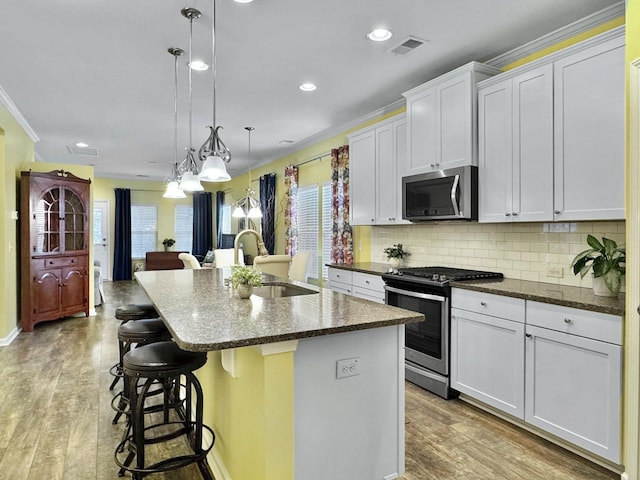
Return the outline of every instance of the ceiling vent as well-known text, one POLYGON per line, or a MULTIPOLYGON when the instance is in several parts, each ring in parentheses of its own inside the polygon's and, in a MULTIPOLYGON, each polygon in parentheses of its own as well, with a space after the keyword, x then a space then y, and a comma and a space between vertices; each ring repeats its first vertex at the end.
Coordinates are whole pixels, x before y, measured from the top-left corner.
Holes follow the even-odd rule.
POLYGON ((414 36, 408 36, 399 44, 387 51, 395 55, 405 56, 412 52, 417 48, 426 43, 430 43, 426 40, 424 40, 414 36))
POLYGON ((97 148, 87 147, 80 147, 68 145, 67 144, 66 148, 70 154, 75 155, 87 156, 94 157, 98 157, 99 153, 97 148))

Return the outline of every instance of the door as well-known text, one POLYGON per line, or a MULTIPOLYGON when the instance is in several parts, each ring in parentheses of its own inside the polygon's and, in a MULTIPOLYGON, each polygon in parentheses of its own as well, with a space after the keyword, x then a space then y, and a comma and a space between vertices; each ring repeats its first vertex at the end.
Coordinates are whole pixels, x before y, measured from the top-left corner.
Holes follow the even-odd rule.
POLYGON ((94 259, 100 262, 103 278, 105 280, 111 280, 110 253, 109 231, 110 219, 109 201, 94 201, 93 214, 93 235, 94 259))

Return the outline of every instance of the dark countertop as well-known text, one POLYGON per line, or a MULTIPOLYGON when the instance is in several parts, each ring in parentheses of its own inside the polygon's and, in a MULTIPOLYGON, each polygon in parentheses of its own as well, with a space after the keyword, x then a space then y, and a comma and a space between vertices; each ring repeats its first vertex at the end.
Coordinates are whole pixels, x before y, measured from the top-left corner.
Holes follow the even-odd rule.
MULTIPOLYGON (((602 297, 594 295, 592 289, 539 282, 509 279, 489 280, 454 282, 450 286, 471 290, 519 298, 598 312, 624 316, 625 312, 625 298, 624 293, 620 293, 617 298, 602 297)), ((351 265, 329 264, 328 267, 379 275, 389 270, 389 264, 362 262, 351 265)))
POLYGON ((501 280, 488 280, 457 282, 452 282, 451 286, 464 289, 519 298, 563 306, 622 316, 625 314, 625 297, 622 292, 617 297, 603 297, 594 295, 592 289, 539 282, 509 279, 501 280))
POLYGON ((352 265, 336 264, 326 264, 330 267, 344 270, 353 271, 370 274, 380 275, 388 272, 390 268, 389 264, 382 263, 364 262, 360 262, 352 265))
POLYGON ((232 274, 230 268, 213 269, 153 271, 137 272, 135 277, 155 306, 179 346, 189 351, 207 351, 262 344, 382 327, 420 321, 425 318, 422 314, 346 295, 322 288, 265 274, 265 280, 289 283, 319 292, 314 294, 269 299, 252 295, 249 300, 240 299, 233 289, 224 287, 224 279, 232 274))

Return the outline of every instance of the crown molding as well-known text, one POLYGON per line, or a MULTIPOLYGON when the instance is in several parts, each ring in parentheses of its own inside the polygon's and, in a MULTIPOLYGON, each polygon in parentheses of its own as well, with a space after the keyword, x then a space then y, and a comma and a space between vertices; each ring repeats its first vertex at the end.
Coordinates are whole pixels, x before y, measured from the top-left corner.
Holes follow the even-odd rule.
POLYGON ((484 63, 497 67, 502 68, 519 60, 546 48, 550 47, 560 42, 585 32, 591 29, 625 15, 625 1, 621 1, 584 18, 562 27, 541 37, 486 61, 484 63))
POLYGON ((10 98, 5 90, 0 85, 0 103, 5 106, 5 107, 12 116, 34 143, 40 141, 37 135, 15 104, 10 98))

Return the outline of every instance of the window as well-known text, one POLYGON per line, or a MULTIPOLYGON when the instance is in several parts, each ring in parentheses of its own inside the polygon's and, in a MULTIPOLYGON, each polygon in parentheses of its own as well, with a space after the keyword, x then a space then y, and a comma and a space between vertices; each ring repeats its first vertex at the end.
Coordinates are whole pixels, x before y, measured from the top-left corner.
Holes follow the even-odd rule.
POLYGON ((298 218, 298 251, 310 251, 309 268, 309 278, 319 279, 318 262, 319 215, 318 190, 317 184, 309 187, 299 188, 297 194, 298 218))
POLYGON ((175 251, 184 251, 191 252, 193 240, 193 208, 191 205, 177 204, 175 207, 175 237, 176 243, 174 247, 175 251))
POLYGON ((157 236, 157 206, 131 205, 131 241, 132 247, 131 254, 133 259, 144 259, 147 251, 156 251, 158 241, 157 236))
POLYGON ((222 234, 231 234, 231 227, 232 209, 232 205, 224 205, 222 209, 222 234))
POLYGON ((331 263, 332 257, 332 234, 333 230, 332 209, 332 184, 329 182, 325 182, 322 187, 322 217, 321 221, 322 243, 322 255, 321 259, 322 263, 322 278, 328 278, 328 269, 327 264, 331 263))

